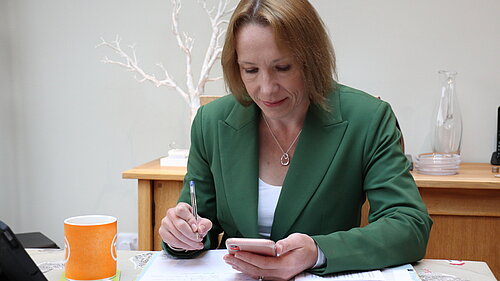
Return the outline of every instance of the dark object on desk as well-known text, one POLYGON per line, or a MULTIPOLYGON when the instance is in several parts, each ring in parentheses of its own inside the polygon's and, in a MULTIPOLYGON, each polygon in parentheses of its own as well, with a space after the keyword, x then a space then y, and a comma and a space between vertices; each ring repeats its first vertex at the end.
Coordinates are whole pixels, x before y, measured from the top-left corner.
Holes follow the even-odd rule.
POLYGON ((39 232, 30 232, 28 233, 17 233, 16 236, 19 241, 20 241, 24 248, 50 248, 59 249, 59 248, 56 243, 47 237, 43 234, 39 232))
POLYGON ((494 165, 500 165, 500 152, 494 152, 491 159, 491 164, 494 165))
POLYGON ((490 161, 492 165, 500 165, 500 106, 498 107, 497 120, 497 131, 496 133, 497 137, 496 148, 496 152, 493 152, 492 156, 491 161, 490 161))
POLYGON ((0 221, 0 280, 13 281, 48 281, 30 257, 14 234, 6 224, 0 221))

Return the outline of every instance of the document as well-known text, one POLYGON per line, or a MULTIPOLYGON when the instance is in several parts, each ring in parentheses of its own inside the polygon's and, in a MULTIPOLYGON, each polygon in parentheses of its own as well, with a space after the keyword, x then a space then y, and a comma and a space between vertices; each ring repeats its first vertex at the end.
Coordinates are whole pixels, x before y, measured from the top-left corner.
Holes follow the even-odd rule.
MULTIPOLYGON (((161 251, 155 253, 137 279, 139 281, 195 281, 199 280, 208 281, 254 281, 256 280, 234 269, 223 261, 223 256, 227 254, 227 250, 211 250, 201 254, 197 257, 192 259, 176 259, 168 256, 161 251)), ((420 281, 411 265, 404 265, 402 266, 380 270, 361 272, 338 274, 327 276, 319 276, 307 273, 301 273, 294 278, 294 281, 321 280, 321 279, 341 281, 420 281)))
POLYGON ((161 251, 155 253, 146 266, 137 280, 140 281, 196 281, 200 280, 207 281, 254 281, 256 280, 234 269, 223 261, 223 256, 227 254, 227 250, 211 250, 201 254, 197 257, 192 259, 175 259, 168 256, 161 251))
POLYGON ((324 279, 328 280, 349 281, 355 280, 360 281, 384 281, 386 280, 380 270, 372 270, 374 271, 357 272, 351 273, 333 274, 329 276, 319 276, 307 273, 302 273, 298 275, 294 278, 295 281, 318 280, 318 281, 324 279))
POLYGON ((378 270, 358 272, 348 273, 334 274, 327 276, 319 276, 307 273, 301 273, 295 277, 294 281, 301 281, 314 280, 318 281, 324 279, 329 281, 333 280, 338 281, 404 281, 421 281, 421 280, 416 273, 413 268, 410 264, 400 266, 382 269, 383 270, 378 270))
POLYGON ((408 264, 404 265, 382 269, 381 272, 382 272, 384 276, 386 281, 421 281, 421 280, 414 269, 412 265, 408 264))

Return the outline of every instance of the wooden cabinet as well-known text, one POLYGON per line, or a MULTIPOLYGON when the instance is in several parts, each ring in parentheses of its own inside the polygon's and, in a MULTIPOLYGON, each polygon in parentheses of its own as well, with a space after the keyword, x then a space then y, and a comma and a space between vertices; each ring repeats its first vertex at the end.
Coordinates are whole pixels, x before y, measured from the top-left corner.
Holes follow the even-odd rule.
POLYGON ((433 176, 417 174, 413 174, 422 197, 434 222, 427 250, 426 258, 433 258, 486 261, 496 276, 500 276, 500 245, 497 241, 500 237, 500 178, 496 178, 491 171, 491 165, 478 163, 463 163, 458 174, 453 176, 433 176))
MULTIPOLYGON (((460 168, 459 174, 451 176, 431 176, 412 173, 425 203, 434 222, 427 251, 426 258, 470 260, 486 261, 496 276, 500 276, 500 244, 494 241, 500 237, 500 178, 495 178, 491 171, 491 165, 482 163, 463 163, 460 168)), ((182 186, 183 179, 186 171, 185 167, 160 167, 158 159, 137 167, 123 172, 123 178, 132 179, 138 179, 139 223, 139 250, 161 250, 161 241, 157 231, 167 209, 175 205, 182 186)), ((366 209, 364 218, 366 222, 366 209)))

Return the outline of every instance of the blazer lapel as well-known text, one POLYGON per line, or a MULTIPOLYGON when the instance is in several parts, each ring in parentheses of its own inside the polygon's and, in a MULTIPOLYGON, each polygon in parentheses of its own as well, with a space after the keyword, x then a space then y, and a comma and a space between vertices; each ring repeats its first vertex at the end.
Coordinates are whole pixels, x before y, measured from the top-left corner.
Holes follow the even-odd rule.
POLYGON ((332 112, 326 112, 314 105, 311 106, 306 117, 302 134, 300 137, 287 174, 275 213, 271 236, 272 240, 278 240, 284 238, 293 224, 307 204, 309 200, 321 183, 332 161, 343 138, 348 122, 343 122, 340 112, 340 103, 338 94, 332 94, 330 104, 332 112))
POLYGON ((219 142, 220 157, 224 189, 227 199, 231 215, 238 230, 245 237, 259 237, 257 222, 258 192, 258 158, 259 152, 258 143, 258 124, 259 110, 255 104, 247 107, 237 105, 225 121, 219 121, 218 128, 220 137, 219 142))

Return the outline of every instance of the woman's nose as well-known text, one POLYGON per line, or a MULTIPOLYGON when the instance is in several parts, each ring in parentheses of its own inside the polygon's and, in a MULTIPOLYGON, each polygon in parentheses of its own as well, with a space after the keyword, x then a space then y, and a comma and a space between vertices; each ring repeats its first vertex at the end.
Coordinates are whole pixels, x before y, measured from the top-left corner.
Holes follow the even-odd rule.
POLYGON ((260 87, 262 94, 272 94, 277 88, 277 84, 274 78, 271 74, 266 73, 261 76, 260 87))

